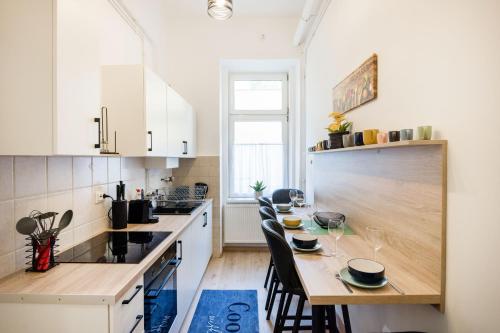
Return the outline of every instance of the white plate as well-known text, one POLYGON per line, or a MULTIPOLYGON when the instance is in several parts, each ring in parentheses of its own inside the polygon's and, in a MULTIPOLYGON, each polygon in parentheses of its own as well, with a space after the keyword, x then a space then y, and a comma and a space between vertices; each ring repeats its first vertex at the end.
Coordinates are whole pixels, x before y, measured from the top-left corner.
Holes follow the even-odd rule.
POLYGON ((298 226, 288 226, 283 223, 281 223, 284 228, 286 229, 290 229, 294 230, 295 229, 299 229, 303 227, 305 225, 301 222, 298 226))
POLYGON ((314 252, 318 250, 322 247, 321 243, 318 242, 314 248, 308 249, 300 248, 292 241, 290 241, 290 246, 294 249, 298 251, 305 252, 314 252))
POLYGON ((277 213, 284 214, 294 213, 293 212, 295 211, 291 208, 288 210, 281 210, 275 209, 277 213))

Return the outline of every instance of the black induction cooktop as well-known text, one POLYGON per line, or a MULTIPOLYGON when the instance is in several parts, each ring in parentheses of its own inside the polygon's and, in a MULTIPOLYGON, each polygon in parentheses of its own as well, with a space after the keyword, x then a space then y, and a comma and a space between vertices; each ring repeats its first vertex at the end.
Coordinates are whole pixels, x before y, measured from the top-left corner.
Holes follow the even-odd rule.
POLYGON ((67 250, 58 255, 55 262, 63 263, 139 263, 150 253, 164 240, 172 233, 170 232, 142 232, 134 231, 128 232, 114 231, 112 232, 105 232, 94 237, 67 250))

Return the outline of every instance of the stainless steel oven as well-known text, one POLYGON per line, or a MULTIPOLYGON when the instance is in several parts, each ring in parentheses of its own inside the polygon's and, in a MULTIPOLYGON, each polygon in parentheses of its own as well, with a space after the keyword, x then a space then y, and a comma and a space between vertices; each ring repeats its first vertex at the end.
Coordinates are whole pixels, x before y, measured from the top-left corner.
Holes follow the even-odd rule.
POLYGON ((144 283, 145 287, 144 296, 144 321, 146 333, 168 333, 177 315, 177 280, 176 271, 182 261, 182 241, 177 241, 168 248, 162 255, 144 274, 144 283), (177 243, 180 247, 180 255, 177 257, 177 243))

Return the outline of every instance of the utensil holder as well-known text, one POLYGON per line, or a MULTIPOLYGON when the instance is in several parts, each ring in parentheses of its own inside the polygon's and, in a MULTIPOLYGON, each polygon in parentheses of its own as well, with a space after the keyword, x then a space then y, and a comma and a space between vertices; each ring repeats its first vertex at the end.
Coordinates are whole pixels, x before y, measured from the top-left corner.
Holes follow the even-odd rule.
POLYGON ((26 269, 26 271, 37 272, 46 272, 58 264, 55 261, 57 251, 54 249, 59 246, 55 243, 58 239, 52 236, 41 243, 37 239, 30 237, 25 239, 30 242, 26 245, 31 247, 25 252, 32 253, 25 257, 30 260, 25 264, 32 266, 26 269))

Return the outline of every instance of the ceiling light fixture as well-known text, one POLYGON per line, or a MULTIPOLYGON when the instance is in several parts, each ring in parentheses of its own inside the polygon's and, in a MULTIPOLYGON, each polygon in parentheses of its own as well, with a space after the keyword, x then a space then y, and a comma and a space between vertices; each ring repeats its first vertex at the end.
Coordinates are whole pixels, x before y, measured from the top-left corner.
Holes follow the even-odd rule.
POLYGON ((233 11, 233 7, 232 0, 208 0, 208 9, 207 11, 209 16, 217 20, 226 20, 232 17, 233 11))

